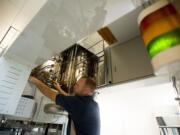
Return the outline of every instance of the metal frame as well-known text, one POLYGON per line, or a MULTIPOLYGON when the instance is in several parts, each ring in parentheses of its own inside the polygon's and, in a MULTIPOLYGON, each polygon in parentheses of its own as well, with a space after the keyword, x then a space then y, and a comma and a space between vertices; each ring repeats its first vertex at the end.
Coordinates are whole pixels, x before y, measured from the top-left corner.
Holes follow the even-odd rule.
MULTIPOLYGON (((104 78, 105 76, 104 80, 104 84, 99 85, 98 87, 101 87, 109 83, 110 82, 106 80, 109 80, 107 79, 108 77, 107 73, 108 75, 108 65, 107 67, 108 63, 107 65, 108 58, 106 58, 105 53, 106 53, 105 44, 105 40, 101 39, 103 40, 100 40, 94 44, 92 45, 88 48, 86 48, 89 52, 90 50, 90 49, 97 46, 98 45, 102 42, 102 51, 99 51, 99 52, 95 54, 98 58, 98 60, 99 58, 98 65, 102 62, 103 62, 104 66, 104 78), (101 58, 104 57, 103 61, 102 59, 101 61, 100 58, 101 58), (98 56, 99 54, 103 53, 102 55, 98 56)), ((97 72, 98 70, 98 66, 97 67, 97 72)), ((79 62, 78 64, 80 64, 79 62)), ((99 76, 98 74, 97 76, 99 76)))

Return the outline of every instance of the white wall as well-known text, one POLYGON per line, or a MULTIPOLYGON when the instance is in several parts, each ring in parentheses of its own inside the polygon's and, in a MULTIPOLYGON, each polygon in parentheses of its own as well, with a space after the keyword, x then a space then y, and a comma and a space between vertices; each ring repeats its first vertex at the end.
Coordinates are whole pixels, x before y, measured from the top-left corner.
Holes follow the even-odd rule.
POLYGON ((172 89, 172 84, 166 82, 159 85, 146 86, 142 87, 142 86, 147 84, 151 85, 154 78, 150 78, 152 79, 147 79, 132 83, 123 85, 118 85, 104 88, 100 89, 100 94, 97 98, 100 107, 101 117, 101 135, 160 135, 158 127, 156 121, 154 117, 154 113, 166 114, 178 111, 172 107, 176 107, 177 103, 174 101, 175 93, 173 87, 172 89))

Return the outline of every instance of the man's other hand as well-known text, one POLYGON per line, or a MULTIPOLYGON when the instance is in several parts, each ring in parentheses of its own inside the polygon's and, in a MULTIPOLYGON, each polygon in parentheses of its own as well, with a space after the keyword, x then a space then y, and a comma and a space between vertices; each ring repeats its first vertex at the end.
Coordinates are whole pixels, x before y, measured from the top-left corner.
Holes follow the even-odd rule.
POLYGON ((59 91, 62 90, 61 85, 56 81, 54 81, 53 84, 55 88, 59 91))

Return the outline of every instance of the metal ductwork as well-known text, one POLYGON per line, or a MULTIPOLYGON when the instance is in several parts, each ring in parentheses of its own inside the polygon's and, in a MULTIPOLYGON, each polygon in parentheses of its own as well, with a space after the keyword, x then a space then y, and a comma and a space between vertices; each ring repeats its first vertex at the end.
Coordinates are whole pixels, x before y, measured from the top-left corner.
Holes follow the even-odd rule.
POLYGON ((32 76, 35 76, 49 86, 49 87, 54 88, 53 85, 53 81, 58 81, 61 85, 62 83, 62 89, 69 93, 72 93, 73 86, 76 82, 79 79, 83 76, 87 76, 92 77, 96 79, 97 78, 98 66, 99 59, 97 56, 86 49, 79 45, 76 44, 64 51, 59 55, 55 56, 50 60, 47 61, 41 65, 35 68, 32 72, 32 76))

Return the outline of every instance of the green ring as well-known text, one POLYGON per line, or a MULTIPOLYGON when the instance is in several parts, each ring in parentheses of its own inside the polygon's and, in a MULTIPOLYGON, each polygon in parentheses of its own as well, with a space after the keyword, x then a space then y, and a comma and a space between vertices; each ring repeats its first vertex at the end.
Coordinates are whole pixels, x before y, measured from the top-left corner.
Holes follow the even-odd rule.
POLYGON ((161 52, 170 48, 177 45, 180 45, 180 28, 176 29, 167 33, 161 35, 153 39, 149 44, 147 48, 149 54, 151 58, 151 59, 155 56, 161 52))

